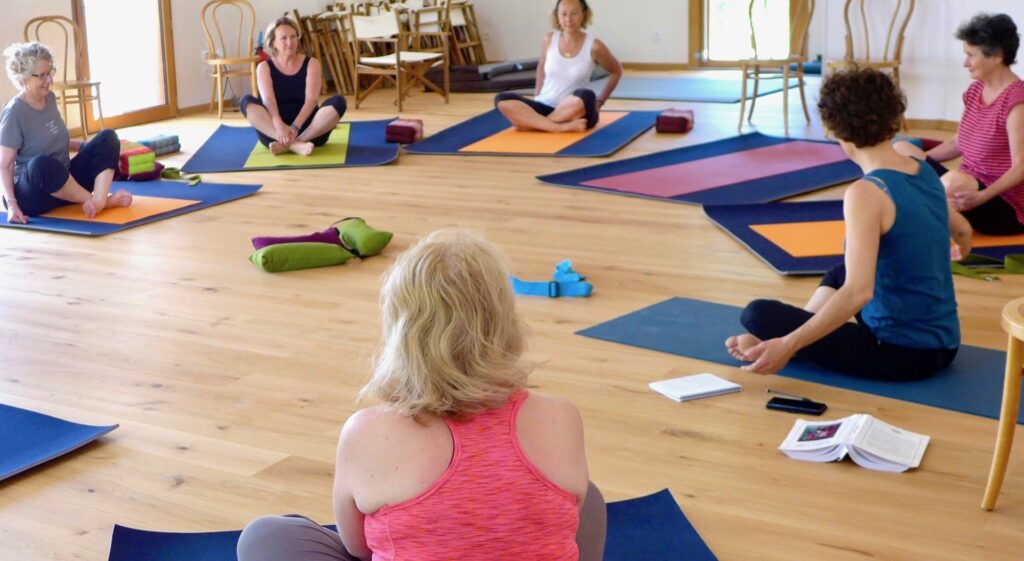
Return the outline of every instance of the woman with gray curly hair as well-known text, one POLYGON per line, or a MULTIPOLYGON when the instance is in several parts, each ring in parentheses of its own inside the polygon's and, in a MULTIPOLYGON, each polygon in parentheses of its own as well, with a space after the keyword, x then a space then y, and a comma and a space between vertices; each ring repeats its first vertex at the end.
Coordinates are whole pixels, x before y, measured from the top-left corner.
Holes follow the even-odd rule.
POLYGON ((11 44, 4 52, 7 74, 20 93, 4 107, 0 117, 0 180, 8 222, 26 224, 29 216, 43 214, 66 204, 81 204, 84 214, 91 219, 107 207, 122 207, 131 205, 132 195, 127 191, 110 192, 119 156, 119 141, 114 130, 103 130, 87 142, 71 138, 57 108, 55 95, 50 90, 56 70, 50 50, 40 43, 11 44), (70 157, 69 151, 77 151, 75 157, 70 157))

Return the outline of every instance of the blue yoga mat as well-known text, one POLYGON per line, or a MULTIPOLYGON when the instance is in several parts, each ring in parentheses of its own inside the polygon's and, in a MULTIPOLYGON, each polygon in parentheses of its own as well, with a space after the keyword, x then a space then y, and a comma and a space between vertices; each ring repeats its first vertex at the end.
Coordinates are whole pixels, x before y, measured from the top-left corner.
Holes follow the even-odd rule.
POLYGON ((5 227, 55 232, 88 236, 101 236, 198 210, 241 198, 251 195, 260 189, 262 185, 238 184, 225 184, 201 182, 193 187, 182 181, 157 180, 144 182, 114 182, 112 192, 121 189, 126 189, 135 195, 193 200, 199 200, 198 204, 166 212, 123 224, 116 224, 45 217, 30 217, 28 224, 13 224, 8 222, 6 216, 0 217, 0 227, 5 227))
MULTIPOLYGON (((608 528, 604 561, 715 561, 715 557, 682 512, 669 491, 665 489, 649 496, 608 504, 608 528)), ((237 561, 236 546, 240 531, 231 531, 196 533, 171 533, 140 530, 114 525, 109 561, 237 561)), ((325 526, 335 531, 336 526, 325 526)))
POLYGON ((608 524, 604 561, 716 561, 717 557, 712 552, 686 517, 667 488, 652 495, 607 504, 608 524))
MULTIPOLYGON (((825 164, 794 171, 675 196, 660 196, 649 192, 650 185, 641 178, 637 178, 635 190, 612 189, 588 185, 584 183, 632 173, 651 172, 663 167, 703 160, 756 149, 770 147, 795 141, 825 143, 821 141, 767 136, 759 133, 751 133, 702 144, 689 146, 537 177, 540 181, 559 186, 593 190, 621 195, 651 198, 689 204, 714 205, 769 202, 855 180, 863 176, 859 167, 849 160, 825 164)), ((679 175, 678 185, 686 185, 689 176, 679 175)))
MULTIPOLYGON (((618 99, 654 100, 722 103, 738 103, 741 99, 742 84, 739 78, 732 79, 699 77, 647 77, 623 76, 610 97, 618 99)), ((782 80, 761 81, 758 92, 758 97, 782 91, 782 80)), ((609 78, 603 78, 590 83, 589 88, 597 92, 601 92, 609 78)), ((748 100, 753 97, 753 81, 749 80, 747 87, 748 100)), ((797 87, 796 78, 791 78, 790 89, 797 87)))
MULTIPOLYGON (((787 377, 951 410, 999 419, 1004 377, 1005 352, 965 345, 961 347, 954 362, 931 378, 913 381, 885 381, 858 378, 829 371, 806 360, 794 359, 778 374, 787 377)), ((686 298, 673 298, 578 332, 582 336, 733 366, 742 365, 726 351, 724 344, 727 337, 745 332, 740 322, 741 308, 686 298)), ((1017 420, 1024 423, 1024 410, 1017 420)))
MULTIPOLYGON (((704 210, 708 218, 740 242, 777 272, 784 275, 803 275, 822 274, 842 262, 843 255, 804 257, 794 257, 752 229, 751 225, 777 224, 842 220, 842 200, 787 203, 707 206, 704 210)), ((1018 245, 972 248, 972 253, 1002 260, 1006 255, 1024 253, 1024 246, 1018 245)))
POLYGON ((245 164, 258 141, 256 130, 248 126, 237 127, 221 125, 188 161, 182 168, 183 173, 207 173, 262 170, 373 166, 391 163, 397 159, 399 151, 399 144, 385 142, 385 129, 392 119, 350 122, 349 142, 345 162, 341 164, 330 164, 276 167, 258 167, 244 168, 245 164))
POLYGON ((420 154, 475 155, 530 156, 535 157, 603 157, 614 153, 644 132, 654 126, 658 111, 634 111, 566 148, 558 152, 549 154, 530 154, 491 152, 460 152, 461 149, 509 128, 511 123, 494 109, 436 133, 405 148, 406 152, 420 154))
POLYGON ((118 425, 102 426, 93 426, 74 423, 50 416, 7 405, 0 404, 0 481, 68 453, 97 439, 118 427, 118 425))

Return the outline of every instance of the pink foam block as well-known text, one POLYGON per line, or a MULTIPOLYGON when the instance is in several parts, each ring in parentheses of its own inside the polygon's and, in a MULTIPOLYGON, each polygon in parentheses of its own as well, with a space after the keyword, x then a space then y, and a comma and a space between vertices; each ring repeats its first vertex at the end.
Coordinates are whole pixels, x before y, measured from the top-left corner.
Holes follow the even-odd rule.
POLYGON ((661 197, 672 197, 792 172, 842 161, 848 159, 837 144, 801 141, 791 141, 785 143, 645 170, 590 180, 581 184, 589 186, 661 197))

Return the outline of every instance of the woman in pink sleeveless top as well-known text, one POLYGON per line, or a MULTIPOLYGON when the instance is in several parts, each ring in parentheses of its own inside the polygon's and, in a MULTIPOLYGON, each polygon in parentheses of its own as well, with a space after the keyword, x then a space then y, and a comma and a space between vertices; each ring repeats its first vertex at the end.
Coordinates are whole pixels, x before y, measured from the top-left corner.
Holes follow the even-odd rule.
POLYGON ((964 66, 974 81, 963 95, 964 109, 957 135, 926 152, 906 142, 896 143, 896 149, 905 155, 927 160, 941 177, 953 209, 961 213, 970 223, 974 230, 991 235, 1008 235, 1024 233, 1024 83, 1010 68, 1015 62, 1020 40, 1016 25, 1007 14, 979 14, 958 29, 956 37, 962 41, 965 55, 964 66), (940 163, 962 156, 959 169, 949 170, 940 163))
POLYGON ((597 488, 589 483, 580 413, 569 401, 526 391, 529 369, 522 359, 525 343, 524 327, 516 313, 508 272, 496 247, 461 230, 434 232, 401 255, 385 278, 381 292, 382 339, 371 379, 362 393, 384 403, 356 412, 342 427, 338 448, 333 500, 338 532, 330 531, 301 516, 267 516, 248 524, 238 543, 239 561, 398 561, 489 560, 601 561, 604 553, 605 504, 597 488))

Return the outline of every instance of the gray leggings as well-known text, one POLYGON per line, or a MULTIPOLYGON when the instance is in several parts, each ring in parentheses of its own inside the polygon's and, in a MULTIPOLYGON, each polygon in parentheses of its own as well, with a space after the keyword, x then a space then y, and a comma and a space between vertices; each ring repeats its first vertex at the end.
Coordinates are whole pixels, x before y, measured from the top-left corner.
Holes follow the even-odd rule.
MULTIPOLYGON (((242 532, 237 545, 237 554, 239 561, 360 561, 345 549, 338 533, 324 528, 307 518, 299 516, 264 516, 249 523, 242 532)), ((587 497, 580 514, 580 523, 576 538, 580 553, 580 561, 602 561, 603 557, 607 519, 605 501, 599 489, 591 482, 588 488, 587 497)))

